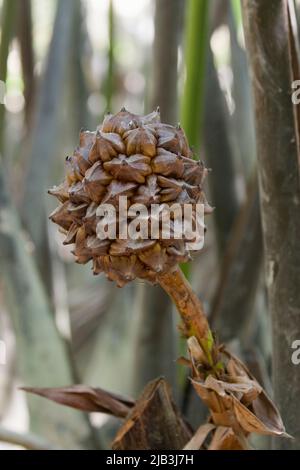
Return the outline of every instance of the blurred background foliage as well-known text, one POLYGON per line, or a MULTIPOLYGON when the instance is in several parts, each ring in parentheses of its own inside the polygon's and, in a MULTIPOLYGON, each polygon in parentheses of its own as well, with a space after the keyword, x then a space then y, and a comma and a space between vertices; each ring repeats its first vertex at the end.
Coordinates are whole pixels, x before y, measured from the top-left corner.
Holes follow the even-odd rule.
MULTIPOLYGON (((47 218, 55 203, 47 195, 47 189, 62 178, 65 157, 76 148, 80 128, 95 129, 107 111, 116 112, 123 106, 135 113, 146 113, 160 105, 162 120, 172 124, 181 122, 197 155, 212 169, 206 184, 210 202, 217 209, 207 221, 208 230, 204 249, 185 270, 197 292, 202 298, 221 340, 227 341, 233 350, 240 354, 261 383, 271 392, 271 334, 263 271, 263 249, 256 172, 256 156, 250 80, 243 33, 241 6, 237 0, 1 0, 0 79, 6 82, 4 105, 0 105, 0 208, 8 228, 0 233, 0 338, 7 344, 7 364, 0 367, 0 441, 18 442, 19 433, 32 439, 38 447, 43 445, 64 448, 106 448, 119 422, 104 415, 85 415, 34 397, 26 398, 17 386, 59 386, 74 383, 85 383, 136 397, 148 380, 163 374, 169 379, 178 404, 196 428, 207 413, 190 387, 184 367, 176 364, 176 358, 186 352, 176 329, 177 318, 168 298, 160 289, 137 282, 119 290, 102 277, 93 277, 90 268, 75 265, 68 247, 63 247, 58 229, 49 224, 47 218), (11 429, 15 434, 9 437, 6 429, 11 429)), ((256 445, 266 447, 270 442, 261 439, 256 445)))

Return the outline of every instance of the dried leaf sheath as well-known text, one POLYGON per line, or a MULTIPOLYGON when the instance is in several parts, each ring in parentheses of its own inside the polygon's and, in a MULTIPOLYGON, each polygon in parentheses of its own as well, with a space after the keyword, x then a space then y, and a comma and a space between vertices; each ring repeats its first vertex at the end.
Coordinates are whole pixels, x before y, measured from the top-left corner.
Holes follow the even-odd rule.
POLYGON ((164 450, 177 450, 183 448, 191 437, 191 429, 184 420, 179 410, 173 400, 169 385, 161 377, 147 384, 144 390, 124 423, 119 430, 115 438, 112 446, 114 450, 145 450, 149 449, 164 450))
POLYGON ((74 385, 69 387, 55 388, 35 388, 25 387, 21 390, 44 397, 54 402, 80 410, 88 412, 101 412, 121 418, 125 418, 128 414, 135 403, 132 399, 125 397, 97 388, 88 387, 83 385, 74 385))
POLYGON ((264 435, 288 437, 278 410, 252 375, 242 362, 235 357, 223 346, 219 347, 219 357, 222 361, 223 369, 218 379, 211 374, 205 377, 203 375, 202 365, 197 359, 203 353, 196 339, 191 337, 188 341, 190 356, 190 364, 192 372, 192 382, 194 389, 210 410, 209 425, 202 425, 187 445, 185 449, 199 449, 205 441, 207 450, 245 450, 249 448, 248 437, 251 432, 264 435))

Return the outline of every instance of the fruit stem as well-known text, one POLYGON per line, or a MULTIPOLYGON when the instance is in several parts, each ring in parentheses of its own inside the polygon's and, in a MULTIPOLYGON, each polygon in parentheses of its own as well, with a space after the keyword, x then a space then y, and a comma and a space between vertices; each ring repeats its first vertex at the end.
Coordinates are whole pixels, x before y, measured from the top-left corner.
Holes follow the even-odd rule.
POLYGON ((171 272, 161 274, 158 279, 161 286, 171 298, 174 302, 180 314, 184 324, 184 333, 187 338, 192 336, 196 337, 199 343, 206 354, 207 358, 212 366, 212 352, 214 345, 213 337, 209 325, 207 318, 204 312, 203 306, 200 300, 195 293, 179 267, 171 272))

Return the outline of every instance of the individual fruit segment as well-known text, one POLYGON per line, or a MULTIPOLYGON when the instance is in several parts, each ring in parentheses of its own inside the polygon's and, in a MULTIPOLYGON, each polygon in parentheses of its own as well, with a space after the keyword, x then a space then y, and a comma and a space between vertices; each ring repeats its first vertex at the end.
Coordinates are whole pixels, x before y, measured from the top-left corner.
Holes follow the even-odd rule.
POLYGON ((100 158, 104 162, 110 161, 114 157, 121 153, 125 153, 125 146, 123 141, 119 134, 115 133, 107 133, 98 131, 96 136, 96 140, 94 144, 89 153, 89 160, 93 163, 97 162, 100 158))
POLYGON ((106 186, 111 182, 112 178, 103 168, 101 162, 97 162, 86 172, 83 184, 84 188, 86 192, 91 200, 97 203, 101 202, 102 198, 106 191, 106 186))
POLYGON ((153 132, 145 127, 138 127, 137 129, 131 130, 125 133, 124 137, 126 144, 126 151, 127 155, 142 154, 149 157, 153 157, 156 155, 157 145, 157 140, 153 132))
POLYGON ((116 158, 115 158, 109 162, 104 163, 104 168, 113 175, 113 176, 121 181, 132 181, 138 183, 144 183, 146 176, 151 174, 150 158, 143 155, 133 155, 129 157, 125 155, 120 155, 116 158))
POLYGON ((184 172, 184 165, 181 156, 168 151, 163 149, 158 149, 156 157, 151 161, 153 171, 154 173, 168 177, 168 176, 177 178, 181 178, 184 172))

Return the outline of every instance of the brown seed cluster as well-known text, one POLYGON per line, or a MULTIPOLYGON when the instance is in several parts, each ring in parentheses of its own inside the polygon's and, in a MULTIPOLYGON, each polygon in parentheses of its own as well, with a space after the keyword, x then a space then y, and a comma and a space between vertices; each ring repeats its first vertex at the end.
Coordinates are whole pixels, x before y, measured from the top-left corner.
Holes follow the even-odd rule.
POLYGON ((80 143, 72 156, 66 159, 67 174, 64 182, 48 192, 57 197, 61 204, 51 215, 50 219, 61 227, 66 236, 64 244, 74 244, 74 253, 77 262, 84 264, 92 259, 94 274, 105 272, 108 278, 121 286, 136 278, 146 279, 155 283, 158 274, 165 272, 180 262, 188 261, 190 255, 184 240, 173 239, 172 235, 167 240, 162 235, 159 240, 145 239, 120 239, 117 234, 115 240, 100 240, 96 235, 96 229, 99 218, 96 213, 99 205, 106 203, 113 204, 118 215, 120 196, 127 196, 129 202, 128 213, 132 204, 141 203, 148 207, 152 204, 190 204, 203 203, 207 214, 211 209, 207 203, 202 188, 207 171, 202 162, 193 160, 192 153, 183 130, 160 122, 159 110, 145 116, 138 116, 123 109, 115 115, 108 114, 96 132, 81 131, 80 136, 80 143))

